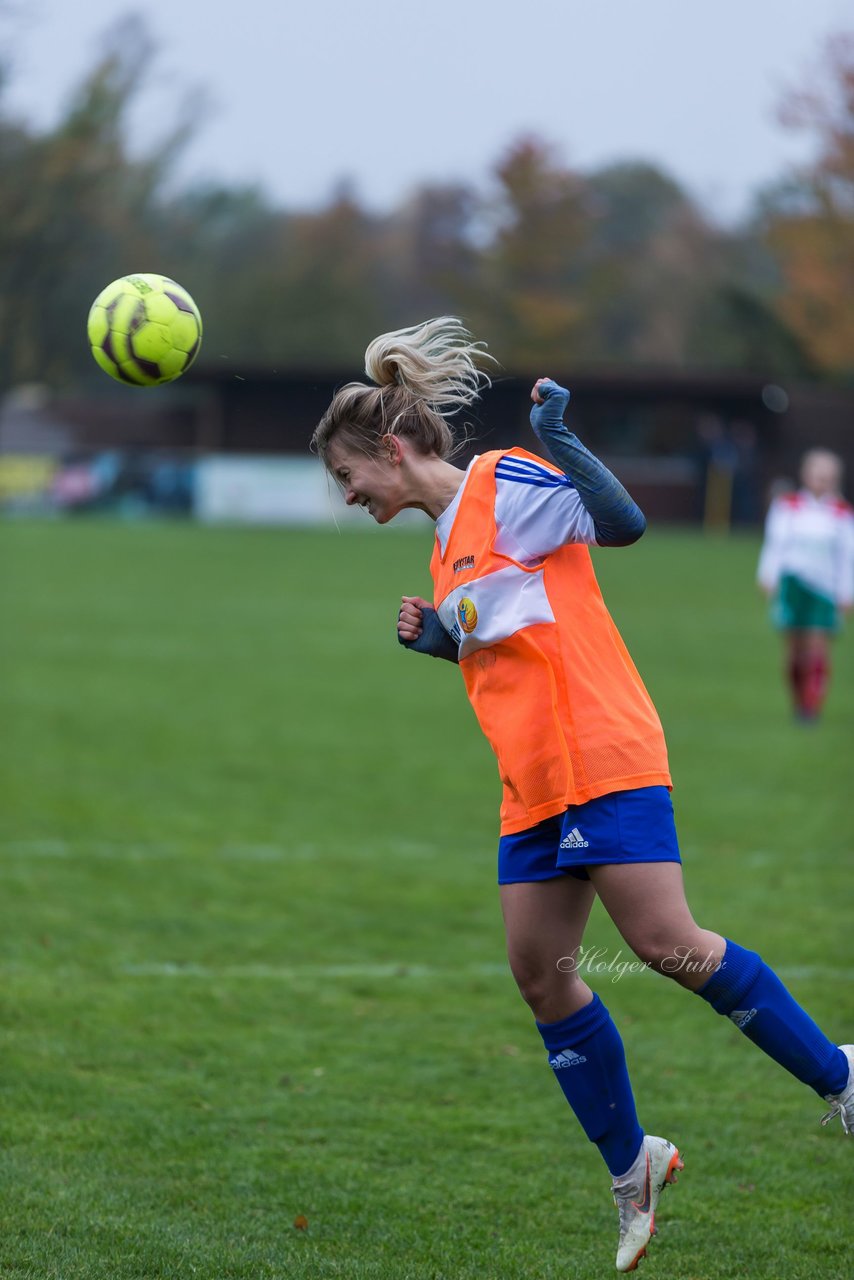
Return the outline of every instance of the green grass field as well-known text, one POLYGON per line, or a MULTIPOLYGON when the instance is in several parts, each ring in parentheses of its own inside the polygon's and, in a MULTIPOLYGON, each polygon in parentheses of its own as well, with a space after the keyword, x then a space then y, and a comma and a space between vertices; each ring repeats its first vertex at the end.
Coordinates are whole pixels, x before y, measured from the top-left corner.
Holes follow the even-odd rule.
MULTIPOLYGON (((494 871, 498 780, 454 669, 398 648, 393 629, 399 593, 428 592, 425 532, 292 533, 149 524, 0 524, 2 795, 0 1276, 5 1280, 314 1280, 571 1280, 612 1275, 617 1223, 603 1164, 577 1127, 552 1078, 539 1039, 506 967, 494 871)), ((606 597, 662 714, 669 741, 688 892, 699 921, 763 952, 834 1039, 854 1039, 851 859, 854 642, 841 640, 826 720, 812 729, 792 724, 780 681, 778 644, 753 585, 756 541, 654 531, 632 550, 595 553, 606 597)), ((685 1147, 686 1172, 661 1203, 660 1232, 640 1273, 675 1280, 849 1278, 854 1142, 817 1123, 825 1107, 699 1001, 650 973, 592 980, 622 1028, 643 1124, 685 1147)), ((586 940, 614 955, 620 941, 597 907, 586 940)))

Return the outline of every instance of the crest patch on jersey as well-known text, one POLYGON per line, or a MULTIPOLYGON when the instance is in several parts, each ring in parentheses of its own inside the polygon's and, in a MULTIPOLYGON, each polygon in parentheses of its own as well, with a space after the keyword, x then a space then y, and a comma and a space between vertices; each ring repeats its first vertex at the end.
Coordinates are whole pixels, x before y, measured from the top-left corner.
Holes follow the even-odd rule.
POLYGON ((476 628, 478 619, 477 610, 473 601, 470 598, 464 597, 459 602, 457 608, 459 621, 463 631, 466 634, 471 634, 476 628))

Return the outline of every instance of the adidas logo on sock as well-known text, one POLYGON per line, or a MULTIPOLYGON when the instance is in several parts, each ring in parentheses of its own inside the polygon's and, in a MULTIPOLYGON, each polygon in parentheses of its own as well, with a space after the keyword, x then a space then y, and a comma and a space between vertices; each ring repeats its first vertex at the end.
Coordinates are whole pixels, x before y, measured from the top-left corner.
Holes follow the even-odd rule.
POLYGON ((574 827, 564 838, 561 842, 560 849, 568 849, 585 848, 589 846, 589 842, 583 838, 578 828, 574 827))
POLYGON ((584 1055, 579 1055, 570 1049, 566 1049, 549 1058, 549 1063, 552 1068, 557 1070, 585 1063, 587 1060, 584 1055))
POLYGON ((735 1010, 728 1015, 739 1029, 744 1029, 756 1015, 757 1009, 753 1008, 749 1010, 735 1010))

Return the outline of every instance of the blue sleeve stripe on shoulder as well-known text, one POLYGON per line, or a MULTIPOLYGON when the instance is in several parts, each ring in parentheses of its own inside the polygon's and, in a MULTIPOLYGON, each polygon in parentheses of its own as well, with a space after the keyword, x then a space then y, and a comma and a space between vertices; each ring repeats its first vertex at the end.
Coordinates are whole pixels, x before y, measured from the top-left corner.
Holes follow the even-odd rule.
POLYGON ((516 470, 551 476, 557 474, 561 474, 543 462, 532 459, 517 457, 510 454, 505 454, 498 460, 497 467, 502 468, 511 468, 516 470))
POLYGON ((496 469, 496 479, 510 481, 517 483, 538 485, 542 487, 557 488, 574 487, 568 477, 557 477, 553 478, 496 469))
MULTIPOLYGON (((532 479, 527 479, 515 476, 511 479, 516 483, 533 487, 545 488, 554 490, 563 488, 574 489, 575 487, 571 482, 561 483, 554 483, 532 479)), ((508 479, 511 477, 500 477, 499 478, 508 479)))
POLYGON ((496 470, 512 471, 521 474, 532 475, 543 478, 562 478, 563 473, 555 469, 524 459, 518 459, 507 455, 498 460, 496 470))
POLYGON ((496 466, 495 472, 496 478, 543 487, 557 488, 564 487, 575 487, 566 475, 533 465, 524 467, 517 465, 516 460, 509 460, 502 459, 496 466))

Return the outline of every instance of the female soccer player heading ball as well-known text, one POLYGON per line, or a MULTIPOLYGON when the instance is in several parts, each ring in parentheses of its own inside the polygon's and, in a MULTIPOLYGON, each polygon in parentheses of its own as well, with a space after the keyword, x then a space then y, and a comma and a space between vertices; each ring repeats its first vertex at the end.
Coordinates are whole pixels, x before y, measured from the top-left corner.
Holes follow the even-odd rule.
POLYGON ((437 522, 431 567, 435 603, 404 596, 398 622, 399 640, 410 649, 458 662, 473 709, 498 759, 503 785, 498 867, 511 970, 534 1015, 556 1078, 588 1138, 597 1145, 610 1173, 621 1220, 616 1269, 632 1271, 647 1248, 660 1191, 683 1165, 677 1147, 665 1138, 645 1134, 637 1116, 621 1038, 605 1006, 565 957, 577 957, 595 894, 635 954, 731 1019, 759 1047, 829 1102, 848 1133, 854 1131, 854 1045, 836 1047, 800 1007, 760 956, 696 924, 686 902, 672 808, 666 748, 659 718, 600 595, 587 546, 628 546, 642 535, 646 520, 621 484, 562 423, 570 393, 546 377, 533 384, 531 424, 554 463, 517 448, 480 454, 464 472, 448 460, 455 442, 444 418, 477 399, 486 354, 456 319, 442 318, 377 338, 366 352, 366 371, 374 385, 350 384, 337 392, 312 441, 349 503, 362 505, 382 525, 410 506, 426 512, 437 522))

